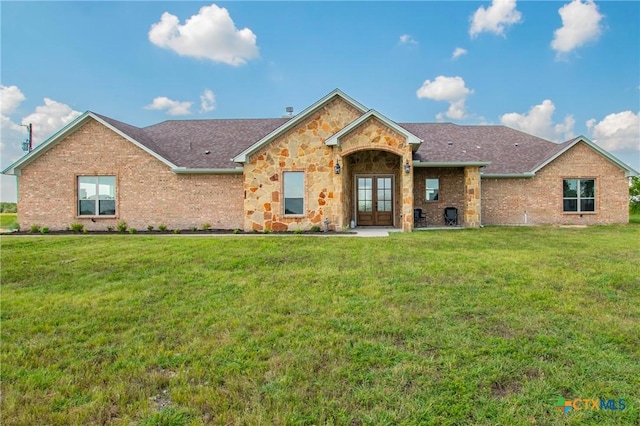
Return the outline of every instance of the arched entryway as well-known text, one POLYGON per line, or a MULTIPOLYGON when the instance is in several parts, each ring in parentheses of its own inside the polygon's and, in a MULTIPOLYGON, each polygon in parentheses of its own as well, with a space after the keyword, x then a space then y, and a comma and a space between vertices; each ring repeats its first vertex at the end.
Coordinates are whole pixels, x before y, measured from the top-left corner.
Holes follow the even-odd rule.
POLYGON ((354 152, 342 158, 345 170, 343 184, 343 194, 345 194, 345 217, 349 218, 349 222, 361 226, 400 226, 402 195, 401 189, 402 169, 402 157, 389 151, 381 150, 364 150, 354 152))

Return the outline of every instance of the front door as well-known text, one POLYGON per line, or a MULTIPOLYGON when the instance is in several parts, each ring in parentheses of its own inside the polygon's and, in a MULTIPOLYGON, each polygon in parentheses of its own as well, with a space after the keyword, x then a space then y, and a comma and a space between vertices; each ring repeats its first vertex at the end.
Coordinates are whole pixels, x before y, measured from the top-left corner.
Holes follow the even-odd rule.
POLYGON ((364 176, 361 175, 356 177, 356 188, 357 224, 364 226, 389 226, 393 225, 393 176, 378 176, 374 175, 364 176))

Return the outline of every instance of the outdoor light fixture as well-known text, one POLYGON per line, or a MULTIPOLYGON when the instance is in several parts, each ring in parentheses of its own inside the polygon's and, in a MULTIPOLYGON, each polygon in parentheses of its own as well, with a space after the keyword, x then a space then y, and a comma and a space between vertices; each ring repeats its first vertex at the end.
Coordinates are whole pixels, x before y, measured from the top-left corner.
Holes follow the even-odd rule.
POLYGON ((408 160, 407 160, 405 164, 404 165, 404 169, 405 173, 409 174, 411 170, 411 166, 408 160))
POLYGON ((337 159, 334 167, 334 171, 336 175, 339 175, 341 172, 341 167, 339 163, 339 159, 337 159))

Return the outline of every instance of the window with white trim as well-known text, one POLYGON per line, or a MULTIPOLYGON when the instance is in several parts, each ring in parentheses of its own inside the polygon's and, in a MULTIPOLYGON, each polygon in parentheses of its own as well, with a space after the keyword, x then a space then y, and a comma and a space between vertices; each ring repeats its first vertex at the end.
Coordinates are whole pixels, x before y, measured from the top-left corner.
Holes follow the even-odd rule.
POLYGON ((115 198, 116 182, 115 176, 78 176, 78 216, 114 216, 116 208, 115 198))
POLYGON ((425 201, 437 201, 439 198, 439 178, 427 178, 425 181, 426 192, 425 193, 425 201))
POLYGON ((586 212, 595 212, 595 179, 563 179, 563 212, 575 212, 579 213, 586 212))
POLYGON ((304 215, 304 172, 283 172, 284 215, 304 215))

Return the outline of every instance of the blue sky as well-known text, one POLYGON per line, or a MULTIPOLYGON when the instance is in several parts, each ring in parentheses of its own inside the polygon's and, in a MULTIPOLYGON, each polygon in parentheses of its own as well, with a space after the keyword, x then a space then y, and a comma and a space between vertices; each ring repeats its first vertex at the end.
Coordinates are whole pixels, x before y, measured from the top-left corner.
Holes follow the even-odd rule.
MULTIPOLYGON (((19 125, 33 123, 35 140, 38 144, 87 109, 141 127, 169 119, 238 118, 279 117, 291 105, 297 113, 336 88, 397 122, 427 122, 446 121, 462 124, 504 124, 557 142, 582 134, 590 138, 636 169, 640 168, 640 2, 582 1, 520 2, 507 0, 488 2, 20 2, 1 2, 1 104, 2 110, 1 165, 3 169, 22 155, 20 147, 27 130, 19 125)), ((15 178, 2 176, 2 201, 16 200, 15 178)))

